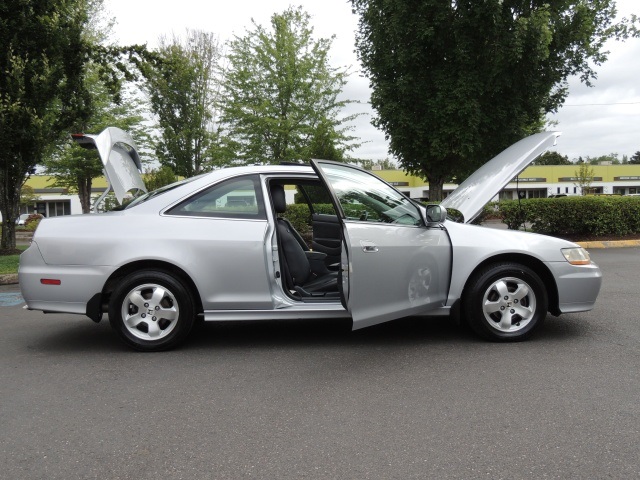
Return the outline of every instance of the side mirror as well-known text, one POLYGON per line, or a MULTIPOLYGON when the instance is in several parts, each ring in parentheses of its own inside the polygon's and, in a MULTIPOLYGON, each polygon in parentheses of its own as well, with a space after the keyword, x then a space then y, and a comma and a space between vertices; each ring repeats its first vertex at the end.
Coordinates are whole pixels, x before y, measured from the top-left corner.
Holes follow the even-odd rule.
POLYGON ((446 219, 447 215, 447 212, 445 208, 439 205, 432 204, 426 206, 426 210, 425 219, 427 226, 431 226, 443 223, 446 219))

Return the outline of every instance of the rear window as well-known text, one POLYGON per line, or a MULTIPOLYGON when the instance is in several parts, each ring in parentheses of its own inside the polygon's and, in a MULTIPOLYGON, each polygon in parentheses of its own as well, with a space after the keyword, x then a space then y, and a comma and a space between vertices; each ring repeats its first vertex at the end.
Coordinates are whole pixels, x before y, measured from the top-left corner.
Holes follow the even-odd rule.
POLYGON ((214 185, 196 194, 167 211, 166 215, 209 217, 253 219, 266 219, 264 204, 259 186, 258 176, 252 175, 230 179, 214 185))
POLYGON ((128 209, 145 202, 160 195, 180 186, 191 182, 201 177, 202 175, 197 176, 188 178, 159 188, 150 192, 146 193, 120 205, 112 209, 113 211, 124 210, 128 209))

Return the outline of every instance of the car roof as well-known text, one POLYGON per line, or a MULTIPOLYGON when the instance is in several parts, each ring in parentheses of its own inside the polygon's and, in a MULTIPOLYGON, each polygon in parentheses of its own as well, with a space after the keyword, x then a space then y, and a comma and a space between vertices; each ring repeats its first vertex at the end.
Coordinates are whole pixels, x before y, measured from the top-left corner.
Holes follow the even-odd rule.
POLYGON ((253 174, 276 175, 315 174, 312 168, 309 164, 286 165, 258 165, 231 167, 224 168, 203 174, 192 183, 195 184, 207 184, 216 181, 237 176, 253 174))

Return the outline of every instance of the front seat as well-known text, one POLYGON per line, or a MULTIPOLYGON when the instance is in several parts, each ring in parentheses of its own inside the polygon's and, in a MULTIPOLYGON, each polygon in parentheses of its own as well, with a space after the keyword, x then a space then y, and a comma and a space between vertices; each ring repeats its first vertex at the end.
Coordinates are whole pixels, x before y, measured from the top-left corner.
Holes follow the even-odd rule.
MULTIPOLYGON (((324 292, 338 292, 337 282, 338 272, 329 271, 323 263, 326 254, 318 252, 310 252, 305 242, 289 221, 283 218, 277 217, 277 231, 280 247, 283 253, 281 259, 284 264, 285 276, 290 288, 303 295, 307 294, 311 295, 324 292), (312 257, 319 257, 323 260, 319 262, 312 257)), ((272 200, 276 214, 286 213, 286 199, 283 185, 273 183, 270 188, 272 200)))

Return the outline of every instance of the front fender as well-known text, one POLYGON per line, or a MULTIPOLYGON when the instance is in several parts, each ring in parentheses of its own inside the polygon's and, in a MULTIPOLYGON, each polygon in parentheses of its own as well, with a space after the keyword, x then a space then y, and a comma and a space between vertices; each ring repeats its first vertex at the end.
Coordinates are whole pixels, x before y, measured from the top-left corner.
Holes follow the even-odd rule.
POLYGON ((466 282, 478 266, 493 258, 497 258, 511 255, 516 256, 525 256, 541 264, 547 265, 551 262, 567 263, 561 251, 562 248, 577 247, 573 243, 560 239, 543 235, 517 231, 493 229, 474 225, 445 222, 446 227, 452 242, 452 273, 451 284, 447 304, 451 305, 457 300, 461 298, 466 282))

